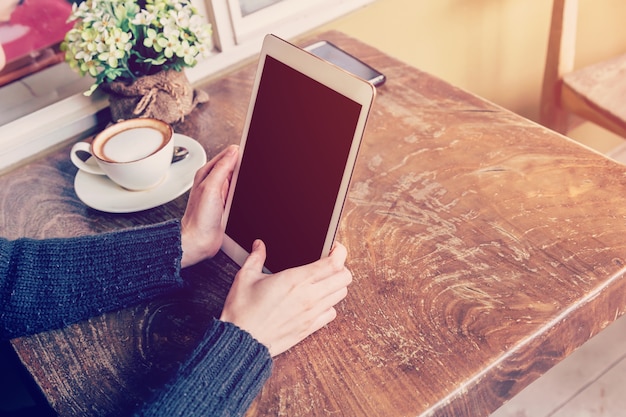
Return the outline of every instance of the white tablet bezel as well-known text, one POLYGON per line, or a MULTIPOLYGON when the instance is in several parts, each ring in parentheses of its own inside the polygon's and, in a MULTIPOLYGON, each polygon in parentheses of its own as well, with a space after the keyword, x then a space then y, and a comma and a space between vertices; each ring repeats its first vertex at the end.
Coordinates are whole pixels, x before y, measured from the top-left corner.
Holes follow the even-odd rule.
MULTIPOLYGON (((243 156, 261 77, 267 55, 347 97, 361 105, 361 109, 346 162, 340 186, 326 234, 323 246, 320 250, 320 258, 327 256, 331 250, 356 159, 370 109, 377 91, 373 85, 334 65, 329 63, 318 57, 271 34, 265 36, 260 55, 250 101, 240 144, 240 151, 239 158, 232 177, 223 219, 223 227, 227 225, 241 163, 243 156)), ((226 234, 221 249, 234 261, 241 266, 250 253, 226 234)))

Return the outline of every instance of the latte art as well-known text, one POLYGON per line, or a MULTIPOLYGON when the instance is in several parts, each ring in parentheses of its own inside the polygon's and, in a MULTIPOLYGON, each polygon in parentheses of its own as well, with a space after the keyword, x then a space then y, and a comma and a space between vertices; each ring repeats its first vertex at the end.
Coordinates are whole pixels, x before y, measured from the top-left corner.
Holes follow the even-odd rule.
POLYGON ((148 127, 138 127, 123 131, 103 142, 95 151, 101 159, 113 162, 129 162, 138 160, 146 157, 157 151, 166 143, 166 139, 161 131, 148 127))

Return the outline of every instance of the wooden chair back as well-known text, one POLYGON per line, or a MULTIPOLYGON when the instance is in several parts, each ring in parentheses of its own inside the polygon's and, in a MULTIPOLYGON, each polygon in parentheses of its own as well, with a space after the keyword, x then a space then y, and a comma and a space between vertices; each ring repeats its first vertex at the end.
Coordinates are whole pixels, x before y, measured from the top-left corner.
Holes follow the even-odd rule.
POLYGON ((578 70, 574 70, 578 13, 578 0, 554 0, 540 107, 540 123, 560 133, 565 134, 582 121, 590 121, 621 136, 626 138, 626 54, 578 70))

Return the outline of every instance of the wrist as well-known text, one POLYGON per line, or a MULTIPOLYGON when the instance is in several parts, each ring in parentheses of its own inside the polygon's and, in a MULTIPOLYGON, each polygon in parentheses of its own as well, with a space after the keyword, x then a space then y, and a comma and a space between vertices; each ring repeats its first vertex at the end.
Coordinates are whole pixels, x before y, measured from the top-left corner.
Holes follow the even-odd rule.
POLYGON ((181 264, 181 268, 185 268, 194 264, 198 262, 202 259, 202 256, 198 254, 198 252, 193 243, 193 238, 187 233, 185 231, 184 227, 181 226, 181 247, 182 251, 181 264))

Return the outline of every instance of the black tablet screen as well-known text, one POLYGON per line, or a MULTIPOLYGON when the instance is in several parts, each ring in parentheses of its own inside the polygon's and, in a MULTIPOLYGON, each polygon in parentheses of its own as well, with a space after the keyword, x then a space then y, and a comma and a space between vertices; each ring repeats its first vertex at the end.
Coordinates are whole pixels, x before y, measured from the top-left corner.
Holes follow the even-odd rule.
POLYGON ((226 233, 243 248, 250 252, 252 243, 257 238, 262 239, 267 247, 266 267, 273 272, 312 262, 320 258, 322 249, 339 190, 361 109, 361 105, 267 55, 261 77, 226 229, 226 233))

